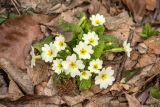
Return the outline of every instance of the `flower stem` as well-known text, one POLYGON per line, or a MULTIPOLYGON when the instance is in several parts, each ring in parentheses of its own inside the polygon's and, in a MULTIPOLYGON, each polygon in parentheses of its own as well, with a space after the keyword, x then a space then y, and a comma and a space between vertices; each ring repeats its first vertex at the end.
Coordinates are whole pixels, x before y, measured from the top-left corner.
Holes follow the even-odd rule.
POLYGON ((80 27, 81 25, 84 21, 86 18, 84 15, 80 20, 80 22, 78 24, 80 27))
POLYGON ((112 48, 114 49, 106 50, 106 52, 125 52, 125 49, 123 48, 112 48))
POLYGON ((36 59, 41 59, 41 55, 37 55, 33 58, 36 59))

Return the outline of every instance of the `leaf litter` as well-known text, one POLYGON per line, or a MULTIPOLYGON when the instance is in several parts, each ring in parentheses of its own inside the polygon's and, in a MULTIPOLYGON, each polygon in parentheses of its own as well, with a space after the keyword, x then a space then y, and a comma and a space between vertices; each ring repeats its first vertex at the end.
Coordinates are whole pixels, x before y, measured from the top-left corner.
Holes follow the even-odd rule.
MULTIPOLYGON (((14 0, 19 2, 21 6, 17 8, 21 11, 24 8, 32 7, 34 11, 43 14, 58 14, 53 17, 43 16, 45 15, 27 16, 18 16, 17 18, 8 20, 11 16, 0 15, 1 28, 0 30, 1 34, 0 39, 0 65, 1 67, 9 77, 10 81, 8 93, 10 93, 6 95, 7 100, 0 101, 0 104, 5 106, 10 105, 18 107, 21 106, 31 106, 39 104, 44 107, 48 105, 53 106, 59 106, 64 105, 73 106, 80 105, 86 107, 103 106, 103 105, 111 107, 128 107, 140 107, 142 106, 137 96, 142 96, 144 93, 146 97, 144 102, 143 100, 143 105, 147 107, 157 106, 158 107, 160 103, 156 98, 159 98, 159 89, 155 87, 155 83, 159 88, 159 81, 160 69, 159 62, 160 61, 159 54, 159 34, 151 32, 155 32, 152 28, 148 27, 149 30, 137 33, 135 23, 139 23, 143 22, 144 17, 148 11, 152 11, 157 9, 155 4, 160 0, 150 0, 138 1, 122 0, 120 3, 119 0, 108 1, 100 0, 102 1, 91 0, 83 1, 75 0, 66 0, 65 2, 59 1, 45 1, 37 0, 30 1, 14 0), (83 91, 76 90, 76 86, 74 86, 74 81, 65 80, 57 86, 54 82, 55 81, 51 76, 53 72, 49 72, 52 70, 47 65, 39 61, 36 62, 37 67, 33 69, 29 68, 30 63, 29 62, 30 58, 29 53, 31 45, 37 41, 40 41, 44 36, 40 26, 42 25, 48 30, 47 34, 51 34, 56 33, 57 29, 60 31, 57 32, 65 32, 56 26, 57 20, 63 18, 69 22, 75 22, 79 16, 78 16, 77 12, 81 12, 79 11, 89 12, 89 14, 94 14, 99 13, 104 15, 107 21, 105 24, 106 29, 106 33, 114 36, 119 38, 120 42, 129 38, 129 32, 131 27, 136 35, 136 36, 141 38, 141 40, 135 40, 135 34, 131 41, 131 42, 135 42, 132 53, 137 53, 131 55, 130 62, 132 66, 128 72, 127 67, 122 64, 118 57, 123 55, 119 54, 114 54, 113 60, 115 61, 115 69, 119 69, 120 66, 124 66, 123 72, 124 74, 126 71, 125 81, 123 78, 108 89, 103 90, 98 88, 95 86, 91 87, 91 90, 83 91), (144 53, 137 49, 140 43, 144 43, 147 49, 144 53), (144 34, 148 36, 153 36, 150 38, 144 39, 140 37, 141 35, 140 33, 144 34), (150 96, 143 92, 150 87, 150 96), (139 68, 143 70, 139 72, 134 70, 139 68), (120 7, 114 5, 118 2, 120 7), (31 96, 26 96, 26 94, 34 94, 31 96), (42 97, 39 95, 44 95, 48 97, 42 97), (124 7, 125 4, 129 8, 124 7), (12 103, 11 100, 16 100, 12 103), (21 103, 22 100, 26 103, 21 103), (115 14, 111 13, 115 11, 115 14), (123 2, 124 4, 119 4, 123 2), (132 15, 129 14, 130 11, 132 15), (72 91, 74 93, 69 93, 72 91), (33 91, 36 89, 36 92, 33 91), (35 94, 40 93, 37 95, 35 94)), ((41 48, 37 47, 42 44, 36 44, 35 46, 38 50, 41 48)), ((110 63, 111 61, 105 59, 107 63, 110 63)), ((15 11, 13 6, 10 10, 15 11)), ((143 28, 143 24, 139 27, 143 28)))

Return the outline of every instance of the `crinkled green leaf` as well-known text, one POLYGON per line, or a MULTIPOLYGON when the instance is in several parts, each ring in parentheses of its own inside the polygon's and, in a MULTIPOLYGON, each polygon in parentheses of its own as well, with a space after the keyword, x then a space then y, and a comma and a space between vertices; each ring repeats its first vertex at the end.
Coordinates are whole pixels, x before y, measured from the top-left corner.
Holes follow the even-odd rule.
POLYGON ((125 82, 129 81, 131 79, 135 76, 139 74, 141 74, 139 73, 143 70, 141 68, 137 68, 137 69, 125 71, 123 77, 125 78, 125 82))
POLYGON ((158 99, 160 99, 160 87, 153 86, 155 87, 151 87, 150 90, 150 95, 155 98, 158 99))
POLYGON ((141 37, 146 38, 148 38, 152 36, 156 36, 160 34, 160 32, 158 31, 154 28, 148 23, 146 23, 143 28, 143 32, 141 33, 141 37))
POLYGON ((100 38, 103 36, 105 29, 103 25, 99 26, 93 27, 93 31, 97 32, 95 33, 98 34, 100 38))
POLYGON ((99 41, 98 45, 93 48, 94 52, 92 55, 92 58, 90 59, 95 59, 100 58, 100 57, 103 53, 105 51, 103 51, 105 47, 105 42, 103 41, 99 41))
POLYGON ((69 46, 73 48, 74 47, 78 44, 82 37, 83 31, 82 29, 78 24, 72 23, 67 22, 63 20, 61 20, 60 19, 59 24, 64 30, 64 31, 68 32, 72 32, 73 34, 73 38, 72 39, 68 44, 69 46))
POLYGON ((92 84, 91 85, 92 81, 91 83, 91 78, 87 79, 89 80, 84 80, 84 79, 80 81, 79 82, 79 89, 81 90, 85 90, 90 88, 92 84))
POLYGON ((73 32, 74 34, 79 33, 83 32, 82 31, 81 27, 79 25, 74 23, 70 23, 63 20, 61 20, 60 19, 59 24, 66 32, 73 32))
POLYGON ((47 36, 47 37, 38 42, 34 44, 33 43, 33 47, 39 51, 40 52, 42 52, 41 48, 45 45, 43 44, 48 44, 53 41, 53 36, 47 36))

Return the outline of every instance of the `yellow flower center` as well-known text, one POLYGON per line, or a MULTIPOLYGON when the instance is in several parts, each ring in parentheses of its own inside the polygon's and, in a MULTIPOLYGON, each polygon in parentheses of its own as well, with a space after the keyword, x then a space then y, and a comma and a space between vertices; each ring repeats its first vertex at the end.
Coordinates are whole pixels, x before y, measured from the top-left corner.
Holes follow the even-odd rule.
POLYGON ((91 38, 88 40, 89 44, 95 43, 93 42, 96 41, 92 38, 91 38))
POLYGON ((49 56, 53 55, 53 51, 51 50, 52 49, 48 50, 48 56, 49 56))
POLYGON ((87 73, 85 71, 81 73, 82 75, 82 76, 86 77, 87 75, 87 73))
POLYGON ((100 79, 102 80, 106 80, 107 78, 107 74, 100 74, 100 79))
POLYGON ((58 64, 58 68, 61 69, 62 68, 62 64, 58 64))
POLYGON ((80 54, 85 55, 87 51, 83 48, 80 49, 80 54))
POLYGON ((61 47, 65 44, 64 43, 63 41, 59 41, 58 45, 61 47))
POLYGON ((69 65, 69 67, 73 69, 76 68, 77 64, 76 66, 75 62, 71 62, 69 65))
POLYGON ((93 67, 94 69, 98 69, 98 64, 94 64, 93 67))
POLYGON ((95 23, 99 25, 100 24, 101 24, 100 20, 96 20, 95 23))

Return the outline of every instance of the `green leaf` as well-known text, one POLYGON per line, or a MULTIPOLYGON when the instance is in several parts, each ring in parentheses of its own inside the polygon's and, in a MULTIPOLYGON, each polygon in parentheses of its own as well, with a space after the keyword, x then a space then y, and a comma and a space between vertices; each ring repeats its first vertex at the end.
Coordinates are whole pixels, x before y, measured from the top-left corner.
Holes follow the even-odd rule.
POLYGON ((119 40, 115 37, 111 35, 105 35, 101 38, 104 42, 105 40, 105 49, 103 50, 113 49, 111 48, 116 48, 120 47, 120 45, 119 40))
POLYGON ((10 13, 1 13, 0 16, 0 24, 1 24, 8 20, 9 19, 13 19, 17 17, 18 15, 12 12, 10 13))
POLYGON ((146 38, 148 38, 152 36, 158 36, 156 35, 160 34, 160 32, 158 31, 154 28, 148 23, 146 23, 143 28, 143 32, 141 33, 141 37, 146 38))
POLYGON ((105 51, 112 52, 116 52, 114 53, 121 52, 125 52, 125 49, 122 47, 118 48, 113 48, 109 50, 107 50, 105 51))
POLYGON ((41 48, 45 45, 43 44, 48 44, 53 41, 53 36, 47 36, 47 37, 38 42, 34 44, 33 43, 33 47, 39 51, 40 52, 42 52, 41 48))
POLYGON ((99 41, 99 44, 93 48, 94 52, 92 55, 92 58, 90 59, 95 59, 100 58, 100 57, 103 53, 103 51, 105 47, 105 42, 103 41, 99 41))
POLYGON ((140 74, 140 73, 142 70, 142 68, 136 68, 138 69, 130 70, 125 71, 123 77, 125 78, 125 82, 129 81, 131 79, 135 76, 139 74, 140 74))
POLYGON ((64 30, 64 31, 68 32, 72 32, 73 33, 73 37, 71 41, 69 42, 68 43, 69 46, 73 48, 74 47, 78 44, 82 37, 83 31, 82 29, 78 24, 72 23, 67 22, 63 20, 60 20, 59 22, 60 28, 61 26, 64 30))
POLYGON ((79 82, 79 89, 81 90, 85 90, 90 88, 92 84, 91 85, 92 81, 91 83, 91 78, 87 79, 89 80, 84 80, 84 79, 80 81, 79 82))
POLYGON ((97 32, 95 33, 98 34, 100 38, 101 38, 101 37, 104 33, 105 29, 103 25, 95 27, 93 27, 93 31, 97 32))
POLYGON ((1 24, 7 20, 8 16, 7 14, 3 13, 4 14, 0 14, 0 24, 1 24))
POLYGON ((56 80, 59 80, 57 81, 65 79, 70 79, 70 75, 66 75, 65 72, 63 72, 59 74, 54 73, 56 74, 54 75, 56 80))
POLYGON ((73 32, 74 34, 77 33, 81 33, 82 31, 81 27, 77 24, 73 23, 70 23, 63 20, 61 20, 60 19, 59 24, 66 32, 73 32))
POLYGON ((63 50, 59 52, 58 51, 58 55, 59 55, 61 59, 65 60, 67 56, 71 55, 71 53, 68 49, 64 49, 66 50, 63 50))
POLYGON ((10 13, 1 13, 0 16, 0 24, 1 24, 8 20, 9 19, 13 19, 17 17, 18 15, 12 12, 10 13))
POLYGON ((155 87, 151 87, 150 90, 150 95, 155 98, 158 99, 160 99, 160 87, 153 86, 155 87))
POLYGON ((34 14, 34 9, 32 8, 26 8, 28 9, 24 9, 22 12, 22 15, 34 15, 35 13, 34 14))
POLYGON ((80 12, 80 18, 85 17, 87 17, 85 12, 80 12))
POLYGON ((86 34, 91 30, 91 25, 90 20, 89 22, 87 18, 86 21, 85 19, 82 25, 81 23, 81 27, 86 34))
POLYGON ((13 19, 17 17, 18 15, 16 13, 10 12, 12 13, 9 13, 8 17, 9 15, 9 19, 13 19))

